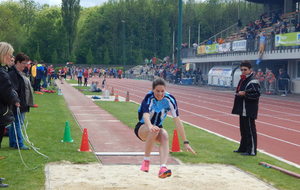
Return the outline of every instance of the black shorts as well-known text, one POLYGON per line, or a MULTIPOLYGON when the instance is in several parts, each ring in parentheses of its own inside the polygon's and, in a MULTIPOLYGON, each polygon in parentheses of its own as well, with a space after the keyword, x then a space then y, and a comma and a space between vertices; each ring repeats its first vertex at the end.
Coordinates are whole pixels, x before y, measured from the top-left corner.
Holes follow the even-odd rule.
POLYGON ((143 123, 138 122, 135 127, 134 132, 138 138, 142 141, 145 141, 143 140, 139 137, 138 132, 140 128, 143 124, 143 123))
MULTIPOLYGON (((138 122, 135 127, 134 132, 138 138, 142 141, 145 141, 143 140, 139 137, 138 132, 140 128, 144 123, 142 123, 138 122)), ((157 126, 160 128, 163 128, 162 124, 161 126, 157 126)))

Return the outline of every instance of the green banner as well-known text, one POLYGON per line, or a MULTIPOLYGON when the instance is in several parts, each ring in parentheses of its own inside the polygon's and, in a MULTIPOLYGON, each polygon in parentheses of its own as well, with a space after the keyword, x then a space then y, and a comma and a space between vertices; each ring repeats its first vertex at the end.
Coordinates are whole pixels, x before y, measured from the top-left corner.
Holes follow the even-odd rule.
POLYGON ((292 33, 289 33, 276 35, 275 38, 275 45, 276 47, 283 46, 296 46, 300 45, 300 32, 296 32, 292 33))
POLYGON ((205 53, 208 54, 218 53, 219 44, 213 44, 211 45, 206 45, 205 48, 205 53))

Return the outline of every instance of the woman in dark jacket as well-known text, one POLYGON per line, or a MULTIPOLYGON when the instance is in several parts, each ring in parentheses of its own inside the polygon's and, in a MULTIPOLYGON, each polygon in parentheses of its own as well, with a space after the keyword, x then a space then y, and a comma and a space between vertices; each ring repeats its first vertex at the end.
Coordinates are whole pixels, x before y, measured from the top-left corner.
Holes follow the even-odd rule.
POLYGON ((10 124, 14 121, 14 117, 12 111, 12 105, 19 106, 20 106, 18 97, 17 93, 13 89, 12 84, 10 80, 10 78, 7 72, 8 72, 8 67, 12 66, 14 64, 12 61, 12 55, 14 50, 13 49, 11 45, 5 42, 0 42, 0 64, 1 62, 0 71, 0 103, 0 148, 4 132, 5 126, 9 125, 10 124))
MULTIPOLYGON (((11 45, 5 42, 0 42, 0 85, 0 118, 0 148, 4 132, 5 126, 9 125, 10 124, 14 121, 14 117, 11 108, 12 105, 19 107, 20 105, 17 93, 13 90, 11 82, 9 76, 7 72, 8 71, 8 67, 12 66, 14 64, 12 60, 13 56, 13 54, 12 56, 14 50, 11 45)), ((5 179, 4 178, 0 178, 0 187, 8 187, 7 183, 6 185, 1 182, 5 179)))
POLYGON ((14 119, 15 117, 14 125, 11 125, 10 129, 9 130, 9 146, 13 148, 19 148, 23 150, 27 150, 29 149, 23 142, 23 138, 21 130, 22 124, 24 123, 25 113, 30 111, 29 110, 29 106, 27 105, 26 98, 26 88, 24 79, 22 75, 27 63, 29 60, 28 56, 23 53, 20 53, 16 55, 15 60, 15 64, 11 69, 8 74, 9 74, 12 84, 13 88, 17 93, 20 100, 20 111, 18 114, 17 107, 13 105, 13 109, 14 119))

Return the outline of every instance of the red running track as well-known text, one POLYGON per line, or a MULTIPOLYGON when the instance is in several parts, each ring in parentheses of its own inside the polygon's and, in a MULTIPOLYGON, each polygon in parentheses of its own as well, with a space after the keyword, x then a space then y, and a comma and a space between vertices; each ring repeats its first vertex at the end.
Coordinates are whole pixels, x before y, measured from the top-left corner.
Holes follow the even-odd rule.
MULTIPOLYGON (((259 107, 259 114, 257 122, 256 120, 258 139, 258 149, 288 162, 298 167, 300 167, 300 107, 300 99, 290 100, 282 98, 261 97, 259 107)), ((178 103, 180 116, 182 120, 204 129, 228 138, 238 142, 240 141, 238 116, 230 114, 232 108, 234 95, 233 92, 225 91, 217 91, 204 88, 189 86, 183 86, 168 84, 167 91, 174 95, 178 103)), ((142 80, 118 79, 107 79, 108 89, 114 88, 115 91, 119 91, 119 95, 125 97, 128 90, 130 93, 130 99, 136 102, 140 103, 147 92, 151 90, 151 82, 142 80)))

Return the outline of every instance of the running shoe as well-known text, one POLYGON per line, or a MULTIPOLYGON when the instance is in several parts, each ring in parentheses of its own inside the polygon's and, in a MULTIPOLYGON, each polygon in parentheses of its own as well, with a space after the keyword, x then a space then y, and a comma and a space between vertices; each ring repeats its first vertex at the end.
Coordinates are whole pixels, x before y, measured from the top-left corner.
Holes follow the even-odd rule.
POLYGON ((159 175, 158 173, 159 178, 163 178, 170 177, 172 174, 171 170, 170 170, 165 167, 161 167, 160 171, 159 169, 159 175))
POLYGON ((142 166, 141 166, 140 170, 146 172, 150 171, 149 170, 150 161, 148 160, 143 160, 142 166))

